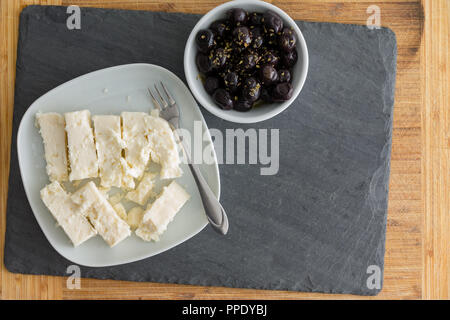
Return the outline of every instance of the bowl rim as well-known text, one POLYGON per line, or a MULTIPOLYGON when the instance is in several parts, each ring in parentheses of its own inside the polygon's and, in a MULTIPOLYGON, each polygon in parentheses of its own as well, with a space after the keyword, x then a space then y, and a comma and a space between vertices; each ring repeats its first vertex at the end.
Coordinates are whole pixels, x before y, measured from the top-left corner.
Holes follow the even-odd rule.
POLYGON ((255 123, 269 119, 279 114, 291 105, 298 96, 302 89, 306 80, 309 64, 309 56, 306 42, 300 29, 292 18, 285 12, 281 9, 267 2, 258 0, 241 0, 239 1, 230 1, 222 4, 214 8, 205 14, 195 25, 191 31, 186 43, 184 53, 184 71, 186 80, 189 87, 194 96, 203 107, 214 115, 231 122, 240 123, 255 123), (291 99, 281 103, 276 107, 262 114, 249 117, 242 117, 233 113, 228 110, 222 110, 216 104, 212 105, 207 101, 202 93, 197 89, 198 85, 194 84, 196 76, 189 71, 189 66, 194 62, 189 59, 193 56, 192 52, 196 52, 194 41, 195 35, 203 24, 209 20, 215 14, 240 5, 251 5, 253 4, 258 5, 275 12, 280 15, 284 22, 287 22, 294 30, 298 39, 298 44, 297 49, 302 53, 302 63, 300 73, 299 84, 295 87, 291 99))

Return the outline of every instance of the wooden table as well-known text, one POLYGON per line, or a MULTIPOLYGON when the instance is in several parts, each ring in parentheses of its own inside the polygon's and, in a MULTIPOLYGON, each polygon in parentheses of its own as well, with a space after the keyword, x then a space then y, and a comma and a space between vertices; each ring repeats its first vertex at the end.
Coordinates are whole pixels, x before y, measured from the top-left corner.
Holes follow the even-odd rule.
MULTIPOLYGON (((450 269, 450 231, 449 227, 450 199, 450 159, 449 76, 450 0, 390 0, 376 1, 326 0, 277 0, 272 2, 289 13, 293 18, 302 20, 365 24, 369 16, 366 10, 371 5, 377 5, 381 10, 381 24, 395 30, 398 43, 398 66, 395 104, 388 221, 385 263, 384 289, 375 299, 449 299, 450 269)), ((216 299, 284 299, 361 298, 356 296, 271 291, 147 283, 140 283, 106 280, 81 279, 81 290, 70 290, 66 288, 66 278, 59 277, 10 274, 3 265, 3 257, 8 179, 14 90, 16 49, 20 11, 29 4, 58 5, 70 5, 178 12, 205 13, 221 2, 212 0, 189 1, 173 0, 169 2, 152 0, 129 1, 121 0, 40 0, 0 0, 0 151, 0 201, 1 255, 0 290, 2 299, 216 299)))

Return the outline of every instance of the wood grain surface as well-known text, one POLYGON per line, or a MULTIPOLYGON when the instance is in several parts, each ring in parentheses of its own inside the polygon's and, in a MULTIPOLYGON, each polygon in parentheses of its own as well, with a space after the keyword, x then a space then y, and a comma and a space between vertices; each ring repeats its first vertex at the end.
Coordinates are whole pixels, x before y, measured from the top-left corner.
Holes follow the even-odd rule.
MULTIPOLYGON (((450 0, 386 0, 382 1, 330 0, 280 0, 271 2, 284 10, 296 20, 365 24, 369 16, 366 9, 371 5, 377 5, 381 11, 381 24, 393 29, 396 34, 398 43, 398 65, 395 102, 387 236, 386 245, 384 286, 382 292, 372 299, 449 299, 450 275, 450 230, 449 224, 450 202, 450 161, 449 74, 450 0)), ((206 0, 196 1, 173 0, 169 2, 158 0, 127 1, 123 0, 53 0, 0 0, 0 227, 1 231, 0 252, 2 262, 0 266, 0 298, 5 299, 280 299, 352 299, 367 298, 348 295, 336 295, 194 286, 83 279, 79 290, 67 289, 65 277, 35 276, 8 273, 4 266, 3 256, 10 154, 16 54, 19 14, 24 7, 31 4, 54 5, 67 5, 177 12, 205 13, 223 1, 206 0)))

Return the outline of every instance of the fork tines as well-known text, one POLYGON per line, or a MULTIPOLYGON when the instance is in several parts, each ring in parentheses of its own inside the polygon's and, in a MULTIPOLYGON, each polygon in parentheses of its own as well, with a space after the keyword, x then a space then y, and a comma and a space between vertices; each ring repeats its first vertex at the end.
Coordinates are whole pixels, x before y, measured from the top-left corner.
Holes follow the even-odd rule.
POLYGON ((160 110, 162 109, 161 106, 154 96, 149 87, 148 90, 148 91, 152 99, 152 101, 155 107, 160 110))
POLYGON ((169 93, 167 89, 166 88, 166 87, 163 82, 160 82, 161 85, 164 91, 168 98, 171 105, 174 105, 175 103, 174 99, 172 97, 169 93))
POLYGON ((168 99, 169 103, 166 100, 161 93, 156 84, 155 83, 154 87, 159 97, 157 100, 149 88, 148 89, 149 92, 153 101, 153 102, 157 108, 161 109, 163 108, 167 108, 170 104, 171 106, 175 104, 175 102, 163 82, 160 82, 164 92, 168 99), (162 102, 162 106, 161 108, 161 104, 162 102))
POLYGON ((164 83, 160 82, 161 87, 163 88, 164 94, 163 95, 156 84, 154 86, 157 94, 153 94, 152 90, 148 87, 148 91, 155 107, 160 110, 160 116, 170 123, 174 128, 179 128, 180 123, 179 122, 180 113, 177 105, 175 101, 167 88, 164 83), (163 97, 165 93, 165 95, 167 98, 163 97))

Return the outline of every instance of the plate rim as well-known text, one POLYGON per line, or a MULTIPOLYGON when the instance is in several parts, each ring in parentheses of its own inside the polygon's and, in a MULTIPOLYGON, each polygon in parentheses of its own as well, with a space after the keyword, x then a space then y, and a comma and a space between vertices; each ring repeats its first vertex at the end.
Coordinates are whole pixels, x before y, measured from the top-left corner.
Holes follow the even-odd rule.
MULTIPOLYGON (((81 263, 73 259, 68 257, 59 250, 52 242, 36 213, 31 204, 28 190, 24 179, 22 167, 21 154, 19 146, 23 139, 22 129, 24 125, 23 121, 30 111, 32 107, 47 96, 58 90, 64 89, 64 87, 69 86, 74 82, 82 80, 98 73, 100 73, 133 67, 141 67, 153 69, 157 69, 162 72, 167 73, 180 87, 185 94, 191 96, 194 106, 197 110, 202 121, 206 128, 206 133, 209 141, 213 143, 209 128, 199 107, 197 102, 184 82, 176 75, 171 71, 163 67, 154 64, 142 63, 132 63, 109 67, 92 71, 74 78, 55 87, 45 93, 39 97, 27 108, 20 121, 17 133, 16 143, 17 153, 19 165, 19 169, 25 193, 32 212, 40 228, 50 245, 55 250, 64 258, 80 266, 93 267, 108 267, 121 265, 136 262, 159 254, 169 250, 187 241, 199 233, 209 224, 207 219, 201 227, 196 229, 180 242, 176 241, 164 249, 158 250, 150 254, 143 254, 133 258, 129 258, 117 263, 108 263, 104 264, 96 263, 81 263)), ((215 148, 212 148, 214 161, 214 175, 217 179, 217 191, 213 190, 212 191, 220 201, 221 188, 219 167, 215 148)))

